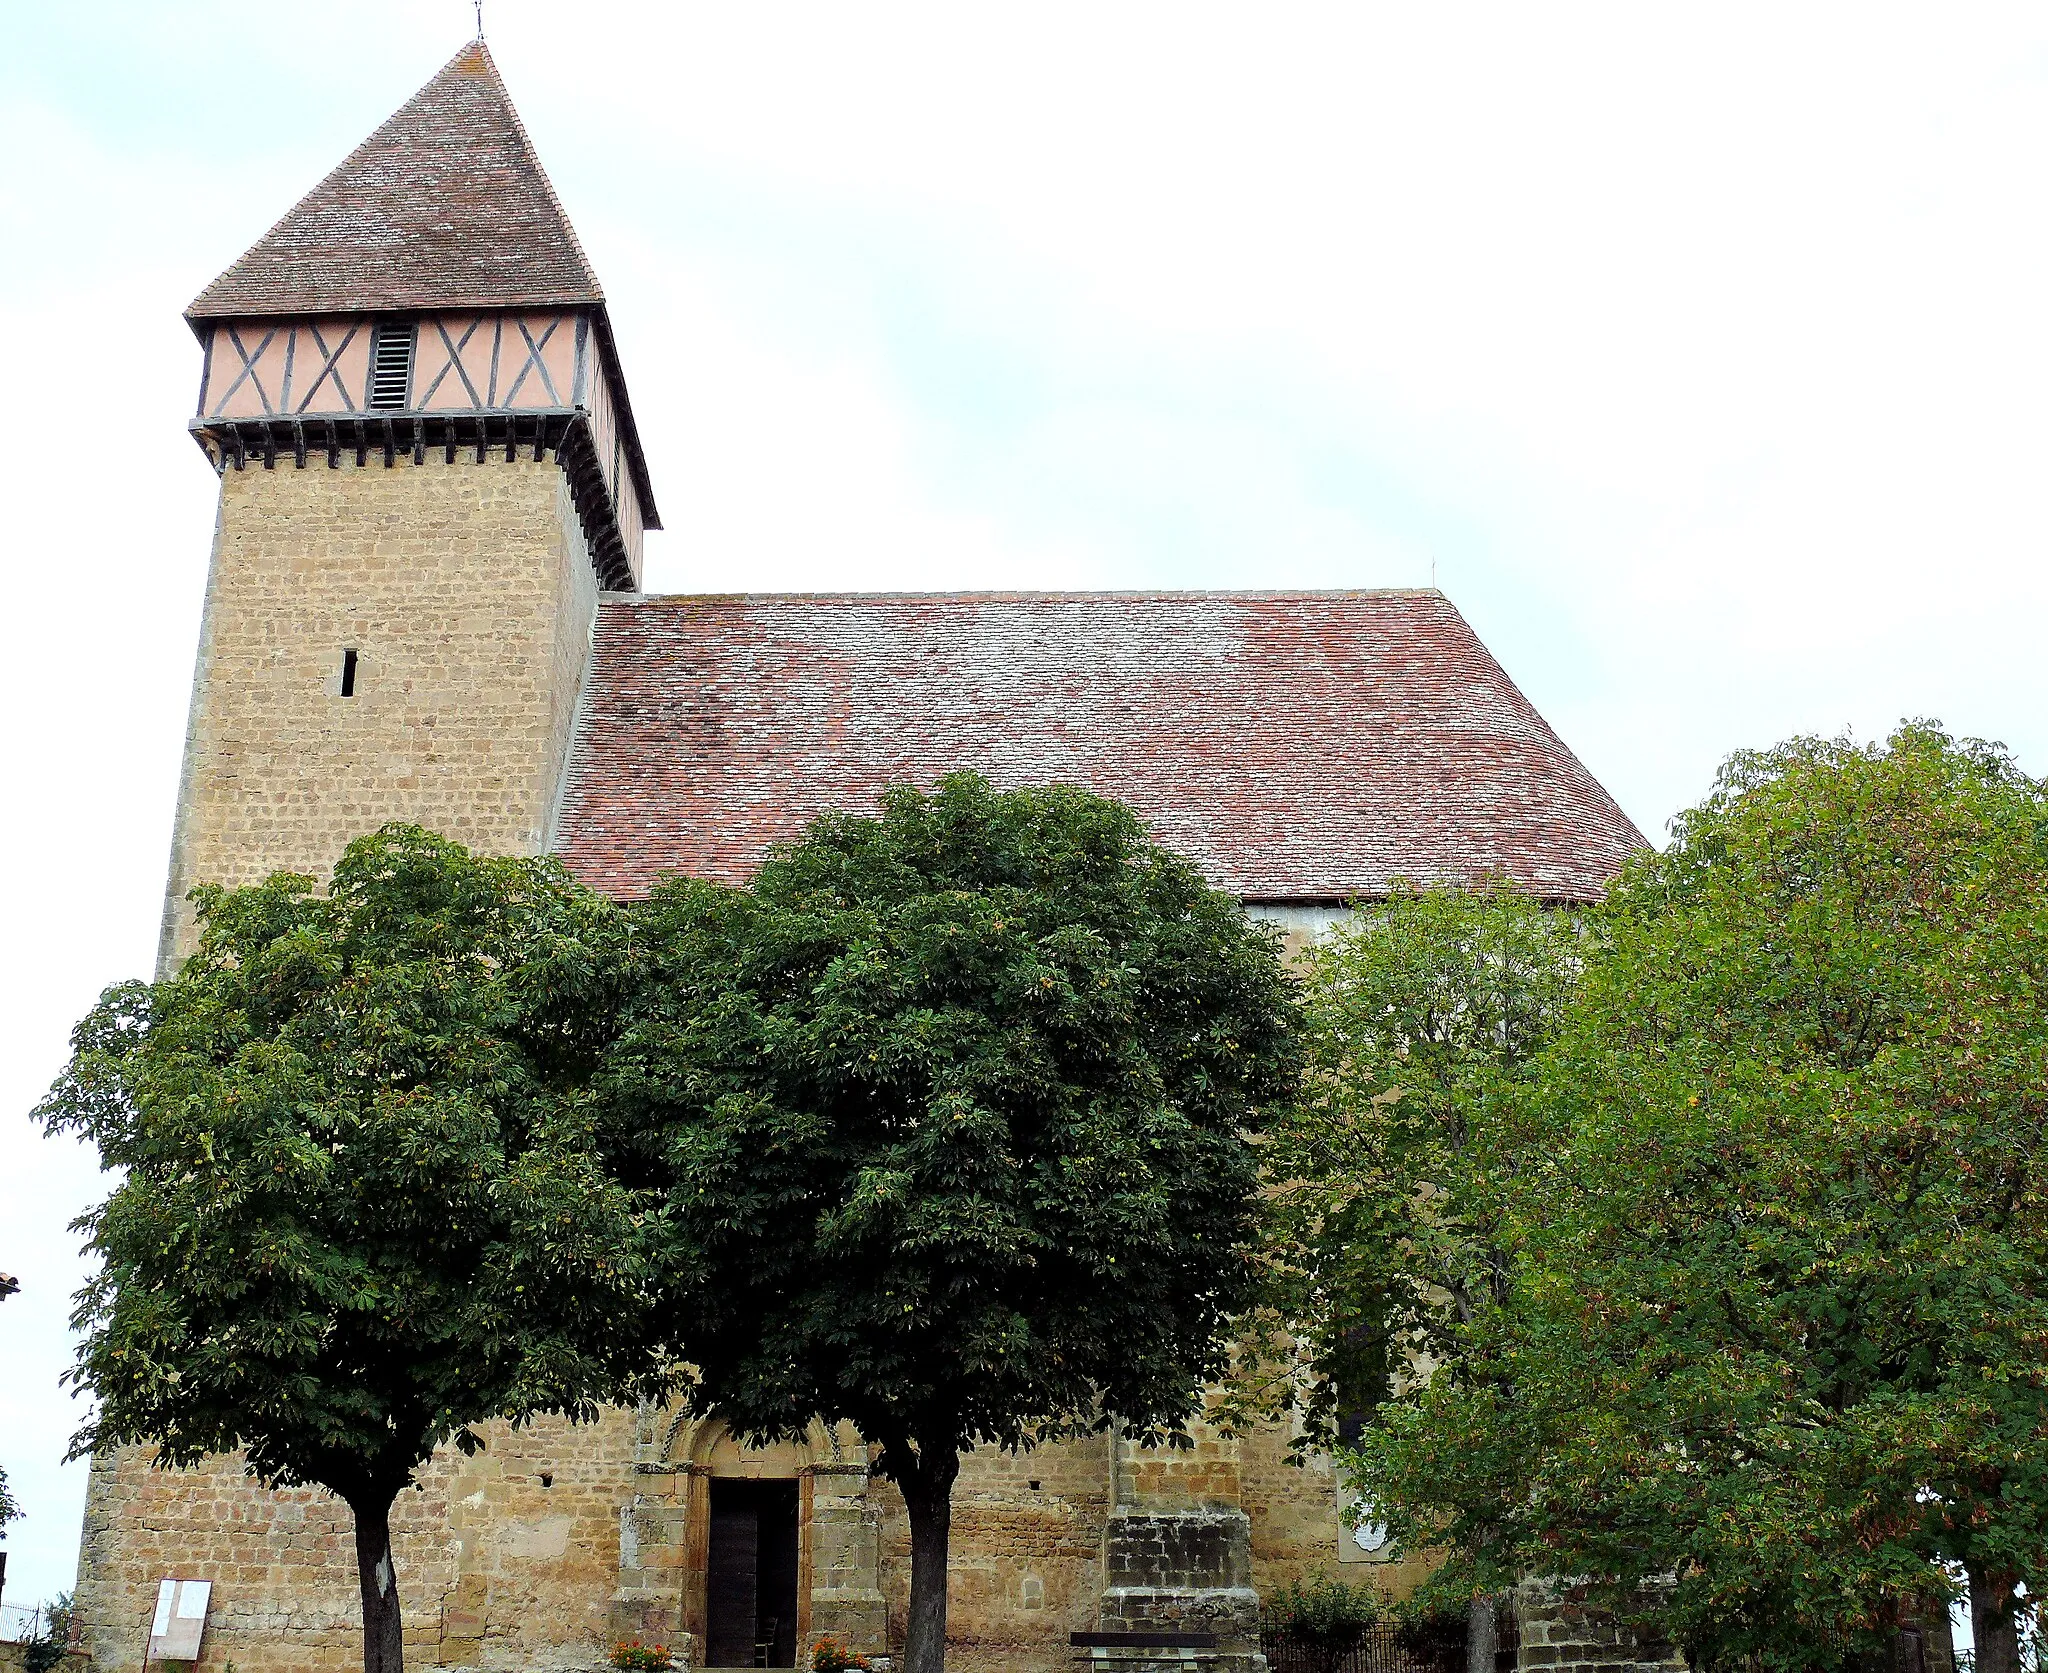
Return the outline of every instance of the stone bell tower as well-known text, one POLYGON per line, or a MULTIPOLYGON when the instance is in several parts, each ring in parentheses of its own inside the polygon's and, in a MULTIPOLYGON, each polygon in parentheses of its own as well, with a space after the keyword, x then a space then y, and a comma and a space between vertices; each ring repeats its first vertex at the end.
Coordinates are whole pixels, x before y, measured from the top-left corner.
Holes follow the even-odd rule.
MULTIPOLYGON (((204 351, 193 436, 220 477, 219 508, 184 759, 159 960, 164 971, 192 946, 191 887, 248 884, 282 868, 324 876, 349 840, 393 819, 412 820, 489 852, 547 850, 601 595, 638 591, 643 529, 659 526, 602 291, 481 41, 465 48, 191 304, 186 316, 204 351)), ((145 1448, 97 1454, 89 1480, 77 1593, 79 1627, 101 1670, 140 1666, 161 1579, 196 1575, 217 1581, 201 1663, 277 1673, 337 1673, 360 1662, 360 1624, 344 1514, 320 1492, 259 1490, 231 1457, 176 1471, 153 1470, 145 1448)), ((616 1548, 612 1497, 585 1484, 615 1441, 629 1479, 632 1414, 613 1414, 572 1450, 541 1426, 497 1439, 481 1463, 439 1458, 396 1511, 408 1602, 407 1649, 433 1663, 475 1663, 487 1632, 483 1599, 581 1642, 601 1636, 604 1603, 546 1614, 522 1588, 564 1550, 616 1548)))
POLYGON ((190 950, 188 890, 199 883, 247 884, 281 868, 323 875, 349 840, 392 819, 411 819, 487 851, 535 854, 548 845, 600 591, 638 590, 642 530, 659 526, 601 289, 482 43, 468 45, 186 310, 205 353, 193 433, 222 482, 177 817, 159 962, 190 950))

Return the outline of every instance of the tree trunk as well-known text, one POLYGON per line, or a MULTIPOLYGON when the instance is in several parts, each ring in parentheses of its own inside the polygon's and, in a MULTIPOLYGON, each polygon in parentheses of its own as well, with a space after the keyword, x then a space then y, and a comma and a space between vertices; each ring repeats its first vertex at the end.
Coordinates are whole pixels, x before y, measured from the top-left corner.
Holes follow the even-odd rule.
POLYGON ((1494 1673, 1499 1637, 1499 1600, 1491 1595, 1481 1595, 1473 1598, 1469 1611, 1467 1659, 1467 1673, 1494 1673))
POLYGON ((1978 1565, 1967 1564, 1971 1620, 1975 1648, 1974 1673, 2019 1673, 2020 1666, 2014 1580, 2009 1576, 1991 1572, 1978 1565))
POLYGON ((950 1523, 950 1495, 960 1466, 957 1450, 923 1449, 913 1458, 907 1445, 885 1445, 882 1467, 896 1482, 905 1499, 911 1535, 911 1579, 903 1673, 943 1673, 947 1619, 947 1570, 950 1523))
POLYGON ((403 1673, 402 1621, 389 1528, 389 1509, 396 1495, 392 1493, 381 1500, 352 1503, 363 1615, 363 1673, 403 1673))

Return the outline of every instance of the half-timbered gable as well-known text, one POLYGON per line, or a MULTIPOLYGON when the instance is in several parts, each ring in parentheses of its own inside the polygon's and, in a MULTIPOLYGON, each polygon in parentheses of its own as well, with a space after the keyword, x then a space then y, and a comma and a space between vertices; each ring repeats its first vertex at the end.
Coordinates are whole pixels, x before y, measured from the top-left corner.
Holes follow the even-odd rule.
POLYGON ((193 301, 186 314, 204 349, 193 435, 218 469, 395 460, 555 459, 569 478, 593 560, 606 587, 637 585, 644 529, 660 527, 601 288, 485 49, 472 43, 193 301))

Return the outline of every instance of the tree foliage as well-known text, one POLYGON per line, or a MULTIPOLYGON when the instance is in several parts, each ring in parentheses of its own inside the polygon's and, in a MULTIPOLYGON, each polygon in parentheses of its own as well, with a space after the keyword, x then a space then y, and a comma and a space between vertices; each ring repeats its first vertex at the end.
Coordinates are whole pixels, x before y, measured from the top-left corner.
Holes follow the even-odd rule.
POLYGON ((904 1493, 913 1521, 911 1673, 942 1664, 946 1515, 961 1450, 1019 1446, 1118 1420, 1137 1437, 1171 1442, 1222 1362, 1221 1327, 1246 1296, 1257 1159, 1247 1138, 1291 1092, 1299 1047, 1275 940, 1183 862, 1152 846, 1127 809, 1073 789, 998 792, 964 773, 929 794, 892 790, 878 818, 828 817, 765 866, 749 890, 678 881, 659 888, 641 924, 650 965, 605 1076, 619 1132, 646 1136, 627 1176, 664 1190, 697 1407, 756 1437, 800 1434, 812 1421, 854 1423, 904 1493))
POLYGON ((23 1648, 23 1665, 26 1673, 48 1673, 63 1663, 70 1644, 74 1612, 74 1593, 64 1590, 37 1611, 36 1624, 23 1648))
POLYGON ((73 1454, 147 1442, 168 1465, 239 1450, 263 1483, 323 1485, 352 1506, 363 1573, 367 1668, 395 1671, 401 1654, 386 1516, 392 1500, 439 1444, 474 1450, 480 1421, 551 1411, 578 1417, 650 1380, 636 1322, 645 1317, 640 1203, 605 1171, 588 1084, 618 1007, 625 937, 619 913, 547 861, 483 858, 411 827, 392 826, 350 845, 323 896, 308 878, 280 875, 254 888, 198 890, 200 945, 173 977, 111 988, 73 1034, 73 1059, 38 1111, 48 1129, 82 1132, 123 1179, 79 1224, 103 1265, 81 1295, 75 1322, 85 1334, 73 1376, 98 1402, 73 1454))
POLYGON ((1553 1033, 1573 982, 1575 933, 1572 920, 1499 883, 1473 890, 1405 888, 1356 912, 1302 957, 1309 1072, 1303 1097, 1273 1124, 1267 1138, 1261 1288, 1230 1393, 1240 1423, 1295 1405, 1302 1416, 1298 1446, 1322 1448, 1356 1433, 1412 1361, 1439 1359, 1456 1347, 1456 1330, 1497 1299, 1507 1279, 1500 1232, 1506 1169, 1512 1168, 1516 1079, 1553 1033))
POLYGON ((1998 750, 1909 725, 1880 748, 1808 739, 1731 760, 1711 798, 1676 823, 1670 849, 1632 864, 1593 918, 1582 994, 1534 1071, 1506 1178, 1513 1265, 1502 1306, 1475 1317, 1432 1380, 1392 1401, 1361 1440, 1355 1466, 1409 1548, 1446 1544, 1500 1566, 1593 1577, 1618 1601, 1665 1576, 1658 1621, 1703 1661, 1829 1668, 1880 1644, 1903 1610, 1943 1607, 1942 1561, 1968 1570, 1982 1670, 2011 1668, 2013 1588, 2048 1571, 2048 1215, 2042 1142, 2048 1090, 2048 798, 1998 750))

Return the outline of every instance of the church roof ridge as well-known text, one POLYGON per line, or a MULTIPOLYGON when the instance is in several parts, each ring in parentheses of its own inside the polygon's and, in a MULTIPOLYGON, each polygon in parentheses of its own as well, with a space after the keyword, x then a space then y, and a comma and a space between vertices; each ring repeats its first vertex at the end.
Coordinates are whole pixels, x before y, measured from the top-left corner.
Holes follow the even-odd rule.
POLYGON ((603 307, 604 293, 483 41, 466 43, 444 67, 196 297, 185 313, 188 320, 292 313, 405 311, 429 308, 603 307))
POLYGON ((649 593, 618 596, 611 601, 645 608, 673 604, 750 606, 782 600, 813 603, 909 602, 1086 602, 1095 600, 1134 602, 1265 601, 1278 602, 1359 599, 1434 599, 1449 603, 1446 595, 1434 587, 1377 587, 1371 588, 1121 589, 922 589, 754 591, 705 593, 649 593))

